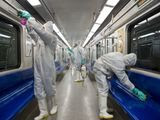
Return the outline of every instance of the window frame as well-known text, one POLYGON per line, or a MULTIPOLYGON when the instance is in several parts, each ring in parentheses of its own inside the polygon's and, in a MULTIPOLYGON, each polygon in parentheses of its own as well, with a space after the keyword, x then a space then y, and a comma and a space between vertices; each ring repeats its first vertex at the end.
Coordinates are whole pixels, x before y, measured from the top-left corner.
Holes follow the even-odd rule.
MULTIPOLYGON (((153 16, 160 13, 160 10, 156 9, 155 10, 148 13, 142 16, 136 20, 132 22, 132 23, 128 25, 127 34, 128 38, 127 36, 128 40, 127 47, 127 52, 130 53, 132 52, 132 48, 135 48, 130 46, 133 46, 131 45, 132 43, 132 37, 133 39, 132 33, 131 33, 133 28, 136 24, 140 23, 145 20, 148 19, 153 16)), ((156 69, 150 68, 145 68, 141 66, 137 67, 139 66, 134 67, 138 69, 143 69, 145 71, 154 72, 155 73, 159 73, 160 71, 160 70, 156 70, 157 68, 156 69)), ((140 47, 140 43, 139 45, 137 40, 137 48, 140 47)), ((137 56, 139 53, 137 53, 137 52, 141 50, 138 50, 136 51, 137 56)), ((150 48, 153 49, 153 46, 150 48)))
POLYGON ((7 67, 5 67, 1 69, 0 68, 0 73, 3 72, 16 69, 19 68, 20 68, 21 64, 21 29, 18 23, 15 22, 17 21, 13 21, 15 20, 6 16, 8 15, 4 15, 0 13, 0 20, 6 22, 4 23, 12 24, 17 31, 16 33, 17 39, 16 43, 17 41, 16 47, 17 45, 16 51, 17 49, 17 59, 16 57, 17 61, 17 64, 14 66, 10 66, 6 68, 7 67))

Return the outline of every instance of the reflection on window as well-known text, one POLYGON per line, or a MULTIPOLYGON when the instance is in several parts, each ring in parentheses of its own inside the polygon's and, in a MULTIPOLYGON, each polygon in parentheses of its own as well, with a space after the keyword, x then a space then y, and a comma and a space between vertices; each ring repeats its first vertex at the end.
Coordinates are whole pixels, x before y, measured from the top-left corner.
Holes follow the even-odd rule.
POLYGON ((148 18, 148 21, 152 20, 160 16, 160 13, 158 13, 148 18))
POLYGON ((129 52, 132 52, 137 54, 137 67, 145 68, 153 70, 160 71, 160 13, 157 13, 157 14, 150 16, 145 20, 141 20, 141 22, 135 24, 131 26, 130 25, 129 33, 131 37, 130 40, 130 45, 129 52), (142 22, 145 21, 147 22, 142 22))
POLYGON ((0 69, 1 71, 15 68, 19 67, 19 63, 20 59, 18 58, 20 58, 19 49, 20 48, 18 38, 19 38, 18 33, 19 30, 18 27, 9 22, 6 22, 8 21, 4 19, 0 19, 0 69))
POLYGON ((64 48, 62 48, 62 60, 65 61, 64 50, 64 48))
POLYGON ((156 33, 147 33, 147 34, 139 36, 138 39, 139 39, 151 36, 155 34, 156 33))
POLYGON ((96 54, 97 60, 102 54, 102 48, 103 50, 101 43, 99 42, 96 46, 96 54))

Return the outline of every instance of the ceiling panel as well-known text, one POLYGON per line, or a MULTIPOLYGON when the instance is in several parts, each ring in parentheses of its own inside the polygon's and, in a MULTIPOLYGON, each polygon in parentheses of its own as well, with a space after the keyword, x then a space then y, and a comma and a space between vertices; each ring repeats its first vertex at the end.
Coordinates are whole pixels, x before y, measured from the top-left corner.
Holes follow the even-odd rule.
MULTIPOLYGON (((84 41, 88 33, 90 28, 93 23, 93 19, 95 16, 94 14, 98 15, 99 12, 101 8, 104 4, 106 0, 43 0, 43 2, 45 2, 51 13, 55 14, 56 19, 58 22, 60 28, 65 37, 69 42, 72 46, 74 42, 80 41, 84 41)), ((41 14, 43 14, 42 11, 41 14)), ((43 15, 44 17, 46 16, 44 15, 43 15)))

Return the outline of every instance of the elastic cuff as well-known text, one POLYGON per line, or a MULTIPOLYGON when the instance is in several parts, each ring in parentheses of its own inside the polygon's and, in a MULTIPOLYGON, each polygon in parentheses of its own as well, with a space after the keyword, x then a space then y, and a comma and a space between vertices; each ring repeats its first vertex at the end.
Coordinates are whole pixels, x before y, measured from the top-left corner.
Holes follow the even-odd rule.
POLYGON ((135 87, 133 84, 130 88, 131 92, 135 87))

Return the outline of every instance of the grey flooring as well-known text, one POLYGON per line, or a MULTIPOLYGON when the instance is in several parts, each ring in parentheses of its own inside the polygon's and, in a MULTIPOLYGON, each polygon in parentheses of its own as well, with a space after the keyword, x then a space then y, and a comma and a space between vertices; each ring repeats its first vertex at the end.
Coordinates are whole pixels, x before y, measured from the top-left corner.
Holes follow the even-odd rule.
MULTIPOLYGON (((79 82, 75 82, 74 79, 75 81, 77 74, 71 75, 71 70, 67 70, 65 75, 63 79, 59 82, 57 84, 57 95, 58 107, 58 111, 56 115, 50 116, 49 116, 48 120, 99 120, 98 115, 98 99, 97 92, 96 88, 95 81, 90 81, 87 77, 84 82, 85 83, 79 82)), ((119 115, 115 111, 114 116, 114 120, 121 120, 119 115)), ((36 114, 31 115, 33 116, 32 119, 34 119, 34 117, 38 115, 38 112, 36 112, 36 114)), ((124 120, 123 118, 122 120, 124 120)))
POLYGON ((56 120, 98 120, 98 109, 97 111, 98 106, 97 101, 96 90, 89 79, 85 79, 84 83, 80 82, 76 82, 73 80, 75 80, 77 75, 75 73, 72 77, 71 72, 70 70, 69 70, 64 77, 64 78, 58 86, 58 93, 57 91, 58 99, 58 105, 59 107, 56 120))

